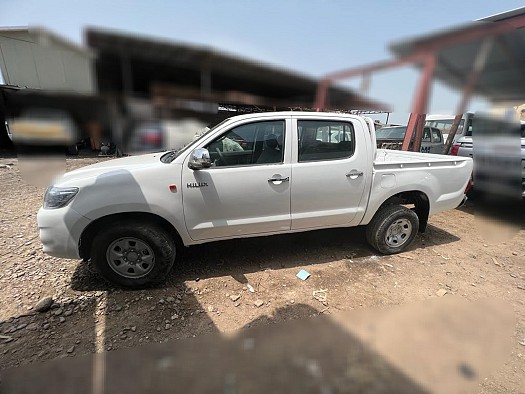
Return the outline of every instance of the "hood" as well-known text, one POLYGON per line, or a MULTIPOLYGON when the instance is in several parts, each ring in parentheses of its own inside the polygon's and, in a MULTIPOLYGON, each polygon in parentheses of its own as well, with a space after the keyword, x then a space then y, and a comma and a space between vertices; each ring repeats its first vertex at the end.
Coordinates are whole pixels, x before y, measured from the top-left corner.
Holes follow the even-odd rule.
POLYGON ((109 160, 80 168, 66 173, 60 177, 55 181, 55 185, 61 185, 67 183, 71 183, 71 187, 75 181, 93 178, 112 172, 120 171, 124 171, 128 173, 154 166, 165 165, 160 161, 160 157, 166 152, 158 152, 151 154, 141 155, 109 160))

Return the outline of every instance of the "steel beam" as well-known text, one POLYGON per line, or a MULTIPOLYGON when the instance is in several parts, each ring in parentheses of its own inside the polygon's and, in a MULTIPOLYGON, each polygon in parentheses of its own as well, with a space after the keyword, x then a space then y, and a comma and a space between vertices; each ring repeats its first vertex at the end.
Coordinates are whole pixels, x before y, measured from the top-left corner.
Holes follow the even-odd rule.
MULTIPOLYGON (((443 149, 443 154, 447 154, 449 153, 461 119, 461 116, 466 110, 467 105, 471 98, 475 86, 484 69, 491 50, 494 44, 495 38, 490 36, 489 38, 485 39, 480 48, 473 63, 473 67, 463 91, 462 97, 456 112, 457 115, 451 128, 448 135, 447 140, 443 149)), ((466 124, 462 127, 469 127, 466 124)))
POLYGON ((422 61, 422 57, 420 53, 405 57, 381 62, 373 63, 365 66, 352 68, 332 73, 327 75, 319 82, 314 107, 317 111, 321 111, 327 107, 327 92, 330 84, 338 80, 348 79, 362 75, 369 75, 374 72, 385 70, 398 67, 409 64, 413 64, 422 61))
POLYGON ((412 107, 412 109, 407 128, 401 149, 405 151, 409 149, 413 134, 414 136, 412 150, 416 152, 420 150, 424 124, 425 120, 433 76, 434 71, 436 64, 436 57, 435 53, 427 53, 423 71, 416 93, 412 107))
POLYGON ((525 27, 525 14, 502 21, 494 22, 479 21, 472 24, 472 25, 460 30, 450 32, 450 33, 429 39, 425 39, 423 43, 415 43, 415 51, 438 51, 444 47, 451 45, 455 45, 489 37, 496 37, 510 32, 516 29, 525 27))

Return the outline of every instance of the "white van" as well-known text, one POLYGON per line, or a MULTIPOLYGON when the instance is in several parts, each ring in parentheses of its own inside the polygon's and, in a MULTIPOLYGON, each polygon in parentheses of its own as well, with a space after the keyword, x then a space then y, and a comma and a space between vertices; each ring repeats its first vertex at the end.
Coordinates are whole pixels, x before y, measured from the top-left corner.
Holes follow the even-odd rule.
MULTIPOLYGON (((454 122, 455 115, 428 115, 426 117, 425 126, 435 127, 441 130, 443 137, 444 141, 446 142, 449 133, 452 126, 454 122)), ((463 136, 468 134, 469 130, 472 131, 472 120, 475 113, 469 112, 463 113, 463 115, 454 138, 453 143, 458 139, 463 136)))
MULTIPOLYGON (((376 130, 376 143, 378 149, 391 149, 398 150, 400 149, 407 130, 407 126, 393 126, 389 127, 383 127, 376 130)), ((440 130, 434 127, 425 126, 423 130, 420 152, 425 153, 441 154, 444 146, 444 139, 440 130)))

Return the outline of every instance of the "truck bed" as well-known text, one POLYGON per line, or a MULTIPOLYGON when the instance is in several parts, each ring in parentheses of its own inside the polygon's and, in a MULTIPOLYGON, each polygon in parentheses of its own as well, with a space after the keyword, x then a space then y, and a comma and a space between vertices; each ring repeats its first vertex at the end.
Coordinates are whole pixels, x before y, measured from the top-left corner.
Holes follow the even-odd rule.
POLYGON ((364 219, 364 225, 371 219, 370 212, 375 212, 379 207, 382 201, 376 201, 373 196, 380 195, 392 195, 409 190, 421 192, 427 196, 430 206, 430 215, 449 209, 453 209, 459 205, 463 199, 466 186, 472 172, 472 159, 454 156, 378 149, 373 164, 373 176, 370 199, 367 214, 364 219))
POLYGON ((374 162, 374 167, 384 169, 391 167, 392 168, 417 168, 423 166, 427 167, 440 166, 455 166, 462 162, 470 160, 467 158, 447 155, 443 155, 415 152, 397 151, 382 149, 378 149, 376 155, 374 162))

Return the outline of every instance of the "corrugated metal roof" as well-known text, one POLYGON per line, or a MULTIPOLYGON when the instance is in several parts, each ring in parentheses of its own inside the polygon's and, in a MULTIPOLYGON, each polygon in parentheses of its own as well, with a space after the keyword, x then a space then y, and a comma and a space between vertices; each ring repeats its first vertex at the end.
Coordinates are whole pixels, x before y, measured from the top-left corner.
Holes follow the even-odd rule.
MULTIPOLYGON (((100 91, 123 91, 123 67, 129 66, 132 74, 132 90, 139 93, 148 94, 152 86, 163 84, 174 87, 202 89, 202 72, 210 74, 210 91, 214 93, 241 92, 248 97, 256 97, 268 104, 309 107, 313 107, 315 95, 318 83, 317 79, 303 75, 297 72, 283 69, 267 63, 263 63, 234 56, 209 47, 190 45, 153 38, 149 38, 113 31, 90 28, 86 30, 86 44, 97 53, 96 68, 100 91)), ((331 107, 341 109, 389 110, 385 104, 369 100, 347 89, 333 87, 330 92, 331 107)), ((242 94, 237 94, 236 97, 243 98, 242 94)))
POLYGON ((492 37, 494 41, 479 79, 474 88, 474 94, 480 95, 494 102, 525 102, 525 28, 520 26, 525 26, 525 7, 484 18, 472 23, 452 28, 444 31, 394 43, 390 48, 397 57, 404 57, 418 52, 433 51, 437 56, 437 64, 433 76, 455 89, 462 90, 465 84, 473 70, 476 57, 486 39, 492 37), (518 27, 505 32, 501 29, 497 32, 497 24, 511 25, 518 27))

